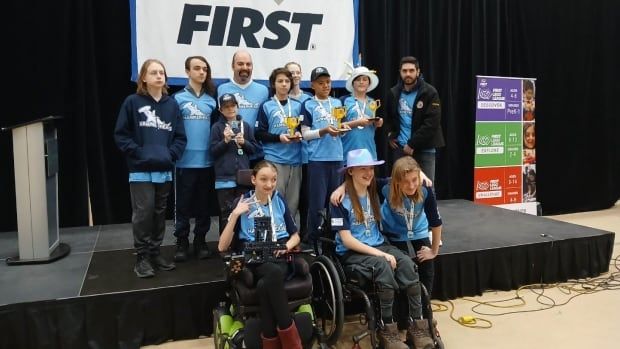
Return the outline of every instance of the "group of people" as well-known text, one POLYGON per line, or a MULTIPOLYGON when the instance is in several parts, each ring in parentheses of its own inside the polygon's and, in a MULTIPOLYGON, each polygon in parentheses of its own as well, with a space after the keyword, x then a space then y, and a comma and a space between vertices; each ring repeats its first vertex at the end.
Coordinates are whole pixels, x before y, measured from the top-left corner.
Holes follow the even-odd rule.
MULTIPOLYGON (((345 86, 351 95, 338 99, 331 96, 331 75, 325 67, 315 67, 310 74, 312 95, 300 89, 301 65, 293 61, 273 70, 269 78, 269 88, 252 80, 253 60, 247 51, 239 50, 232 57, 233 79, 214 88, 210 64, 201 56, 188 57, 184 62, 189 84, 172 96, 168 95, 167 76, 163 63, 155 59, 146 60, 140 69, 137 92, 127 97, 121 107, 115 130, 116 143, 125 156, 129 172, 134 242, 137 258, 134 270, 138 277, 153 277, 156 270, 172 270, 176 265, 161 256, 160 249, 164 234, 166 202, 172 185, 174 171, 176 262, 186 261, 191 255, 189 247, 190 218, 195 217, 193 254, 202 260, 211 254, 204 240, 210 226, 210 200, 216 192, 220 211, 220 235, 218 251, 228 251, 234 241, 252 241, 253 217, 258 213, 271 217, 273 233, 291 252, 303 239, 318 249, 319 211, 328 206, 331 194, 331 223, 336 232, 337 251, 344 265, 379 268, 380 295, 383 325, 378 336, 385 348, 407 348, 399 339, 392 313, 395 292, 403 292, 408 300, 410 321, 407 336, 417 348, 426 348, 431 342, 428 325, 422 319, 420 281, 431 293, 434 274, 432 260, 438 254, 441 237, 441 222, 432 188, 422 183, 422 178, 434 181, 436 149, 444 145, 440 123, 441 109, 437 90, 420 77, 419 62, 413 57, 402 57, 399 68, 400 78, 386 99, 384 119, 375 113, 381 102, 366 95, 380 83, 376 73, 365 67, 353 68, 345 86), (387 127, 389 144, 398 160, 394 163, 391 179, 374 180, 374 166, 384 163, 378 160, 374 138, 376 129, 387 127), (238 183, 240 174, 250 169, 253 192, 238 183), (299 209, 300 225, 293 220, 299 209)), ((280 297, 288 270, 271 263, 252 269, 260 289, 263 348, 301 347, 295 324, 286 310, 286 297, 280 297)))

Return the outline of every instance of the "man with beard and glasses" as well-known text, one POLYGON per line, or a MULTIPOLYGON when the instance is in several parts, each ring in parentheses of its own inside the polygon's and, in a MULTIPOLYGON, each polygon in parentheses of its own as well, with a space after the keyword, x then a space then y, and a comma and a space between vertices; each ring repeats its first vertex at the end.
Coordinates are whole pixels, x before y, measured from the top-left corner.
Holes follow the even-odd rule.
POLYGON ((406 56, 401 59, 399 67, 400 78, 397 84, 390 89, 386 101, 386 108, 387 116, 386 121, 390 146, 393 150, 394 159, 398 159, 405 155, 412 156, 418 163, 425 174, 433 181, 435 180, 435 157, 436 149, 445 145, 441 125, 441 111, 439 95, 436 89, 420 77, 419 61, 414 57, 406 56))
MULTIPOLYGON (((245 50, 237 50, 233 56, 232 62, 233 76, 232 80, 218 86, 217 91, 218 98, 227 93, 234 95, 238 105, 238 113, 247 124, 251 127, 253 131, 256 126, 258 112, 261 104, 267 100, 269 96, 269 92, 267 87, 252 80, 253 63, 252 58, 249 52, 245 50)), ((250 160, 250 169, 262 159, 264 155, 261 146, 256 153, 251 155, 250 160)))

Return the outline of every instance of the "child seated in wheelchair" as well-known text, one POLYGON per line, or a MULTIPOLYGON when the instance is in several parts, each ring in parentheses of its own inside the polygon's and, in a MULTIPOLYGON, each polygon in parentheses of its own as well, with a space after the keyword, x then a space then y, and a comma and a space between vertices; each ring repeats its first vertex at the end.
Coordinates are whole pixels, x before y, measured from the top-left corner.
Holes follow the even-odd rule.
POLYGON ((368 149, 356 149, 348 152, 344 176, 345 195, 338 207, 332 205, 330 212, 332 229, 337 231, 336 238, 336 251, 345 267, 351 267, 369 279, 378 284, 378 296, 380 304, 382 324, 378 336, 381 347, 388 349, 409 347, 401 341, 397 326, 392 315, 395 291, 403 292, 407 295, 411 320, 407 335, 409 341, 417 348, 432 348, 434 344, 428 332, 422 330, 418 327, 422 317, 420 282, 414 261, 396 247, 389 244, 380 232, 378 223, 381 219, 380 203, 374 176, 374 166, 384 163, 384 161, 374 161, 368 149))
MULTIPOLYGON (((261 161, 253 169, 251 181, 255 189, 241 196, 238 200, 221 235, 218 245, 218 251, 223 252, 228 251, 236 237, 242 250, 244 242, 255 242, 254 223, 254 217, 270 217, 273 235, 278 242, 285 244, 286 250, 276 251, 277 256, 294 250, 300 242, 299 234, 284 198, 276 191, 277 171, 274 165, 268 161, 261 161)), ((284 281, 291 272, 289 263, 263 262, 265 263, 245 266, 253 273, 259 298, 260 306, 262 348, 266 349, 277 348, 302 348, 298 331, 287 307, 287 297, 284 287, 284 281)))

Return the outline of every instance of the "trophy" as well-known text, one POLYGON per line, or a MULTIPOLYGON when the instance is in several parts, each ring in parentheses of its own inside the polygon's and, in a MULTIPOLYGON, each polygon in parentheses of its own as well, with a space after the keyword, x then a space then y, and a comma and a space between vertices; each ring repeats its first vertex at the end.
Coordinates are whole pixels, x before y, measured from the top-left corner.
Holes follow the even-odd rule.
POLYGON ((371 101, 368 106, 372 113, 372 117, 368 119, 372 119, 372 120, 376 119, 376 114, 375 116, 376 111, 380 106, 381 108, 381 101, 378 99, 371 101))
POLYGON ((336 127, 339 131, 343 131, 346 130, 342 128, 341 122, 344 117, 345 117, 346 113, 346 109, 343 105, 339 107, 334 107, 332 111, 332 114, 336 122, 336 127))
POLYGON ((300 122, 300 117, 288 116, 284 118, 284 122, 287 127, 289 131, 288 137, 289 139, 298 138, 295 134, 296 129, 300 122))

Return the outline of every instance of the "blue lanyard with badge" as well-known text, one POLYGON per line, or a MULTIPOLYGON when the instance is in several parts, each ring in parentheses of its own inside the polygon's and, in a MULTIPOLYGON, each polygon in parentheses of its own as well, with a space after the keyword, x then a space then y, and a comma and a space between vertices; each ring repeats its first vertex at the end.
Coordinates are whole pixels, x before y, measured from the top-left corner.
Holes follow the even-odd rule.
POLYGON ((406 197, 404 198, 409 202, 410 206, 409 210, 405 210, 405 217, 407 229, 407 238, 411 241, 414 237, 413 227, 413 223, 416 217, 417 217, 417 213, 415 211, 415 206, 413 200, 410 199, 406 197))

